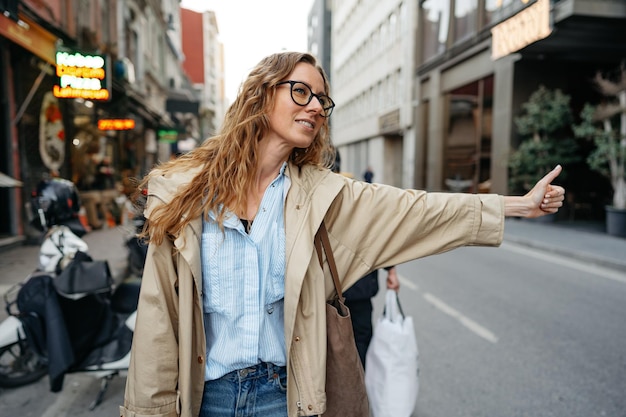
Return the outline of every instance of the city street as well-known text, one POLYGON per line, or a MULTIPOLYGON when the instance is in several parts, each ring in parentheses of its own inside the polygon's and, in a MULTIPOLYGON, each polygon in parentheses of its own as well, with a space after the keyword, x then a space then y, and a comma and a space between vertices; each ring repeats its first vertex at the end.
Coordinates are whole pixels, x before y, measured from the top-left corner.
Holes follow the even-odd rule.
MULTIPOLYGON (((626 358, 624 318, 626 314, 626 269, 609 268, 573 252, 576 245, 588 246, 588 256, 605 242, 606 252, 622 250, 626 244, 623 239, 610 239, 601 234, 581 233, 565 228, 512 223, 502 248, 465 248, 398 266, 401 279, 400 299, 405 313, 414 318, 420 353, 420 389, 415 417, 512 417, 517 416, 626 417, 626 358), (562 242, 561 249, 570 248, 571 256, 565 256, 531 244, 517 244, 523 235, 542 232, 543 244, 549 243, 549 237, 562 242)), ((90 375, 66 375, 63 392, 50 393, 47 376, 34 384, 25 387, 0 391, 0 416, 65 417, 100 417, 117 415, 123 396, 125 377, 117 377, 112 380, 102 404, 91 412, 88 407, 96 397, 100 383, 90 375)), ((118 272, 122 270, 125 253, 122 229, 108 229, 85 235, 92 252, 108 259, 118 272)), ((33 252, 33 247, 21 247, 7 252, 16 255, 2 264, 19 262, 26 252, 33 252)), ((374 321, 380 314, 385 294, 382 290, 375 299, 374 321)), ((19 268, 15 263, 12 269, 15 273, 19 268)))
POLYGON ((626 416, 626 328, 623 321, 626 316, 626 274, 554 255, 506 243, 500 249, 480 248, 463 248, 453 252, 399 266, 402 282, 400 297, 405 313, 414 318, 420 353, 420 389, 415 417, 565 416, 574 417, 626 416))
MULTIPOLYGON (((0 417, 134 417, 137 408, 159 413, 175 402, 184 417, 197 398, 189 380, 204 369, 209 380, 258 362, 282 362, 286 345, 290 414, 336 414, 336 408, 323 394, 339 392, 324 384, 326 341, 323 291, 333 288, 330 276, 322 277, 311 240, 319 224, 326 224, 344 285, 371 269, 460 243, 503 242, 499 248, 465 247, 396 266, 403 312, 412 317, 419 349, 419 390, 413 415, 392 417, 626 417, 626 0, 274 0, 269 2, 201 0, 1 0, 0 5, 0 363, 0 417), (168 245, 152 248, 148 275, 141 278, 146 246, 135 240, 142 209, 152 225, 144 229, 156 245, 176 238, 172 264, 168 245), (136 351, 131 380, 141 386, 121 411, 133 343, 136 351), (64 233, 68 220, 85 226, 84 241, 64 233), (206 352, 197 344, 203 315, 207 326, 206 352), (159 387, 178 381, 167 396, 159 387), (135 311, 143 284, 142 310, 135 311), (191 223, 195 238, 185 239, 191 223)), ((386 272, 381 268, 379 293, 372 299, 374 332, 386 300, 386 272)), ((383 381, 397 397, 408 396, 378 376, 370 365, 370 380, 383 381)), ((416 369, 393 354, 404 370, 416 369)), ((369 389, 369 402, 374 404, 377 388, 369 389)))

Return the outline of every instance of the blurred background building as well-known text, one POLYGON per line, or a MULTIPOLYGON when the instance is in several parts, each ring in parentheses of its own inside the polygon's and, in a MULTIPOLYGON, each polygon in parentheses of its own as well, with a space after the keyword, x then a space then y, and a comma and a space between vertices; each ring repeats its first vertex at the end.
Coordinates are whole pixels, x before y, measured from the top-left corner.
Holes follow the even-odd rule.
MULTIPOLYGON (((423 188, 429 190, 508 193, 508 156, 520 141, 514 125, 524 103, 540 85, 560 90, 571 96, 572 113, 577 115, 585 102, 600 99, 592 82, 597 72, 619 68, 626 58, 626 2, 622 0, 341 0, 315 0, 309 16, 309 49, 321 58, 331 79, 331 94, 337 105, 332 117, 332 140, 341 152, 343 170, 353 172, 359 179, 368 165, 374 170, 376 181, 404 187, 423 188)), ((566 167, 568 174, 566 186, 574 199, 584 200, 591 217, 601 212, 610 192, 608 182, 581 163, 566 167)))
MULTIPOLYGON (((337 105, 330 122, 333 142, 342 154, 342 170, 360 178, 369 166, 376 182, 428 190, 508 193, 509 185, 508 157, 522 140, 514 125, 524 103, 541 84, 571 95, 572 114, 578 114, 584 103, 602 99, 592 82, 597 72, 618 68, 626 59, 626 0, 313 0, 308 19, 308 50, 319 58, 331 81, 331 94, 337 105)), ((24 239, 28 234, 30 193, 44 176, 58 176, 74 181, 80 190, 92 228, 101 227, 115 208, 114 199, 133 190, 132 180, 143 176, 155 163, 188 151, 218 130, 227 106, 224 83, 224 48, 219 39, 219 23, 214 12, 181 9, 179 0, 0 0, 0 209, 0 239, 24 239)), ((590 218, 598 217, 611 192, 609 183, 582 163, 567 166, 566 184, 574 206, 585 207, 590 218)))
POLYGON ((29 202, 31 193, 43 177, 58 176, 72 180, 78 187, 92 227, 103 227, 107 215, 119 216, 115 199, 134 190, 133 179, 142 177, 155 163, 189 150, 217 129, 224 107, 222 50, 218 41, 215 17, 207 14, 187 31, 181 23, 181 14, 187 16, 177 0, 146 1, 142 0, 1 0, 0 5, 0 156, 0 170, 4 179, 0 188, 0 240, 23 240, 29 235, 29 202), (186 49, 186 36, 196 37, 199 32, 204 42, 203 55, 186 49), (187 72, 203 63, 201 74, 187 72), (191 67, 186 60, 195 60, 191 67))

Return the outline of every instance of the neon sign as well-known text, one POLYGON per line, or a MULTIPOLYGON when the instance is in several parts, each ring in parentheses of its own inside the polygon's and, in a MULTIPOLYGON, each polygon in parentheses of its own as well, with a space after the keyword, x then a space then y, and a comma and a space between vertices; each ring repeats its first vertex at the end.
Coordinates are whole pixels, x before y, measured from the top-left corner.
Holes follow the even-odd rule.
POLYGON ((107 74, 105 57, 98 55, 84 55, 78 52, 71 52, 57 51, 56 56, 56 74, 59 78, 59 83, 53 86, 53 93, 55 97, 62 98, 80 98, 88 100, 93 100, 104 101, 110 99, 110 91, 106 86, 107 74))
POLYGON ((135 119, 102 119, 98 121, 98 130, 131 130, 135 128, 135 119))

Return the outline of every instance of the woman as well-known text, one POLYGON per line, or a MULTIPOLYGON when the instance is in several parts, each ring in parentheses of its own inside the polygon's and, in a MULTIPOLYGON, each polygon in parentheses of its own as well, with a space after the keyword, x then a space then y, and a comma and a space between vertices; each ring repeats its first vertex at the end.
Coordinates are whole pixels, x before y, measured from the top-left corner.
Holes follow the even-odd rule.
POLYGON ((264 58, 250 73, 226 115, 221 133, 190 153, 162 165, 147 176, 148 199, 145 211, 150 246, 145 266, 122 416, 232 416, 244 409, 251 415, 274 416, 319 415, 325 411, 325 301, 332 293, 332 282, 325 277, 314 250, 314 236, 323 220, 327 226, 344 290, 371 271, 466 245, 497 246, 502 241, 504 216, 536 217, 557 212, 563 201, 564 189, 549 184, 561 172, 558 166, 523 197, 437 193, 409 190, 351 180, 323 167, 331 165, 328 120, 334 106, 325 74, 310 54, 286 52, 264 58))

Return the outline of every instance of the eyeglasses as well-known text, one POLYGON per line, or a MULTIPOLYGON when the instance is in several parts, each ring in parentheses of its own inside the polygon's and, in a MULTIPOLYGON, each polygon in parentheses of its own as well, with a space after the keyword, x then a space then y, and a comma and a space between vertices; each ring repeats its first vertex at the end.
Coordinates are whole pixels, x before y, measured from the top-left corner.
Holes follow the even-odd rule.
POLYGON ((326 95, 320 94, 314 94, 309 86, 302 82, 289 80, 281 82, 275 85, 290 84, 291 97, 294 103, 300 106, 305 106, 309 104, 314 96, 316 97, 321 105, 323 110, 321 115, 326 118, 330 116, 335 105, 331 98, 326 95))

